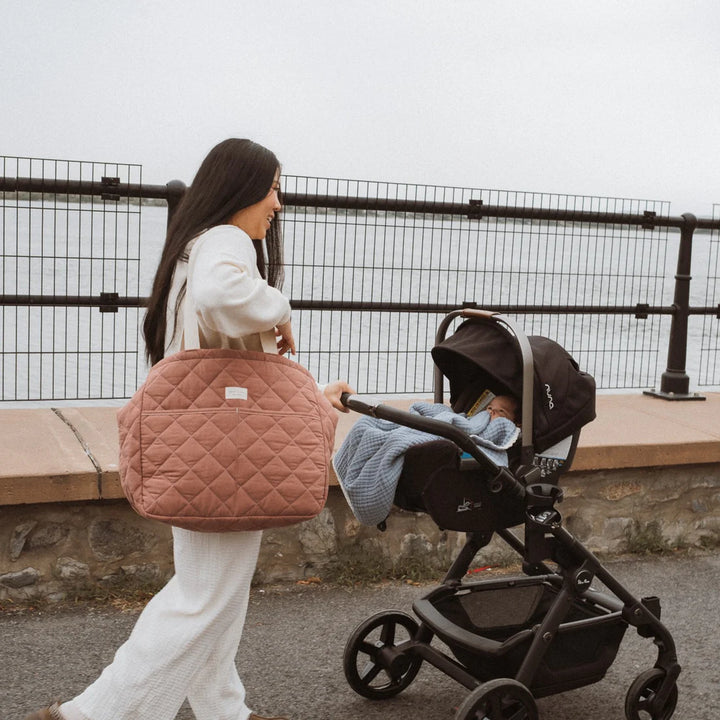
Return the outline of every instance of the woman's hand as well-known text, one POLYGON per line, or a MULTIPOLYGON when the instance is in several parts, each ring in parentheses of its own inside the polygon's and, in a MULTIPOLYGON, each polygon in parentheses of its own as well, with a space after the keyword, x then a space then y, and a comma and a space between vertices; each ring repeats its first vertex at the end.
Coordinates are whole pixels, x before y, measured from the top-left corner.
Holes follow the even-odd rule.
POLYGON ((328 384, 324 387, 323 392, 325 396, 329 401, 333 407, 345 413, 349 412, 349 409, 343 405, 340 399, 343 393, 356 394, 356 392, 347 382, 339 380, 328 384))
POLYGON ((291 321, 288 321, 275 327, 275 332, 277 339, 277 347, 279 355, 283 355, 289 352, 294 356, 296 353, 295 341, 291 326, 291 321))

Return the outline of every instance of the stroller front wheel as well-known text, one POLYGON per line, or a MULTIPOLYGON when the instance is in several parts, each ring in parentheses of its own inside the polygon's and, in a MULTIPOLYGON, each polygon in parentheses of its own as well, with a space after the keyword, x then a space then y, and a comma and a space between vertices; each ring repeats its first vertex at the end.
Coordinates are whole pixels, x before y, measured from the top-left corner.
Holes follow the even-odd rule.
POLYGON ((479 686, 468 695, 456 713, 455 720, 538 720, 538 712, 536 702, 530 691, 522 684, 512 679, 500 678, 486 682, 479 686))
POLYGON ((625 710, 627 720, 669 720, 675 711, 678 698, 677 684, 673 686, 665 703, 661 708, 654 707, 656 694, 662 684, 666 674, 661 668, 654 668, 640 674, 631 685, 626 695, 625 710))
POLYGON ((385 611, 372 616, 358 626, 348 640, 345 648, 343 665, 346 678, 351 687, 360 695, 373 700, 389 698, 398 694, 410 685, 416 676, 422 663, 422 657, 403 647, 411 642, 416 634, 419 626, 413 618, 405 613, 397 611, 385 611))

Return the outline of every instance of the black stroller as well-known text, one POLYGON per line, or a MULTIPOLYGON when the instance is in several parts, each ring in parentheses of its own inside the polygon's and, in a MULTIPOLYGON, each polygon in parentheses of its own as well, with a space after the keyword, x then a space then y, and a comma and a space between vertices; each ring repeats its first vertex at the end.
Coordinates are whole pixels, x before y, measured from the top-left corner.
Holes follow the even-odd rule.
POLYGON ((425 660, 471 691, 457 711, 455 720, 534 720, 539 717, 535 699, 600 681, 614 660, 628 624, 634 626, 641 637, 652 638, 659 651, 655 666, 638 675, 626 693, 625 712, 628 720, 668 720, 676 708, 679 671, 673 637, 661 622, 658 597, 635 598, 604 568, 598 559, 564 528, 556 506, 564 494, 556 481, 571 465, 581 426, 595 418, 595 383, 557 343, 542 337, 527 337, 508 317, 480 310, 462 309, 448 314, 439 327, 432 354, 435 364, 435 403, 443 402, 443 376, 448 377, 452 410, 463 414, 485 393, 521 397, 521 442, 509 452, 509 468, 496 466, 463 431, 451 424, 382 405, 371 406, 350 395, 342 397, 345 405, 355 411, 440 436, 407 451, 394 502, 403 509, 427 512, 441 529, 467 532, 467 541, 441 584, 413 604, 413 610, 420 623, 404 612, 381 612, 364 621, 349 638, 343 655, 346 680, 357 693, 373 700, 396 696, 411 684, 425 660), (471 581, 465 577, 478 551, 489 543, 495 533, 522 556, 523 575, 471 581), (454 657, 430 645, 435 636, 444 643, 454 657), (460 316, 466 320, 446 339, 447 328, 460 316), (508 528, 525 524, 522 541, 508 528), (592 586, 596 577, 608 590, 599 591, 592 586))

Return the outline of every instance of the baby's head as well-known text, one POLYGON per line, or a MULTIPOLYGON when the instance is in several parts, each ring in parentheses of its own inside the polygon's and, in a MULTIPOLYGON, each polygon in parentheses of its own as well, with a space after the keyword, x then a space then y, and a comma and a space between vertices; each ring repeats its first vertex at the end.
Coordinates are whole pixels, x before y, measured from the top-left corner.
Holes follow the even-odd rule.
POLYGON ((490 415, 491 420, 500 417, 506 418, 516 423, 516 418, 519 407, 517 400, 511 396, 505 395, 500 395, 493 398, 486 408, 490 415))

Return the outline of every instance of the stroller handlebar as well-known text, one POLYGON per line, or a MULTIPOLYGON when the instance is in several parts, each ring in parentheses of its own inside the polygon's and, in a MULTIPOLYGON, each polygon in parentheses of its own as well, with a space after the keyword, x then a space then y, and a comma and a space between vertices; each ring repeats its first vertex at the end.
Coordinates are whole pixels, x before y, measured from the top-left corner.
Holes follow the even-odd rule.
POLYGON ((491 490, 498 491, 505 487, 512 489, 521 499, 525 493, 525 487, 505 468, 496 466, 480 449, 468 434, 459 428, 449 423, 436 419, 415 414, 380 403, 372 405, 365 402, 350 393, 342 393, 341 398, 342 404, 352 410, 362 414, 393 422, 397 424, 451 440, 461 449, 473 457, 480 465, 493 474, 491 485, 491 490))
POLYGON ((487 319, 491 319, 495 316, 501 314, 496 311, 487 310, 476 308, 466 308, 461 309, 460 314, 462 317, 469 318, 477 317, 487 319))

